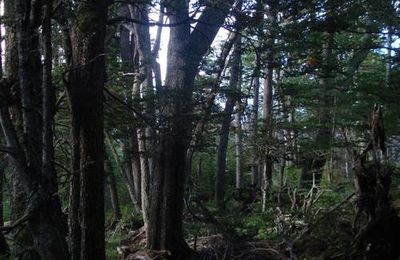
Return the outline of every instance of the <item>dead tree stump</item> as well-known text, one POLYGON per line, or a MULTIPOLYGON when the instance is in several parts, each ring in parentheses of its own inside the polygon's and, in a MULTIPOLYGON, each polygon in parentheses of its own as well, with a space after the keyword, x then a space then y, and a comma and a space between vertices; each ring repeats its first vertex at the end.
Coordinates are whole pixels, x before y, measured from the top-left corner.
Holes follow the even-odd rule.
POLYGON ((384 158, 376 155, 381 153, 385 156, 384 145, 384 132, 382 120, 382 114, 380 106, 375 105, 370 126, 370 140, 368 144, 361 153, 354 152, 354 166, 355 178, 356 204, 357 212, 353 227, 356 233, 354 244, 356 248, 351 259, 397 259, 400 255, 400 220, 391 204, 391 199, 389 194, 391 182, 391 177, 395 169, 384 161, 384 158), (372 160, 368 160, 369 154, 372 160))

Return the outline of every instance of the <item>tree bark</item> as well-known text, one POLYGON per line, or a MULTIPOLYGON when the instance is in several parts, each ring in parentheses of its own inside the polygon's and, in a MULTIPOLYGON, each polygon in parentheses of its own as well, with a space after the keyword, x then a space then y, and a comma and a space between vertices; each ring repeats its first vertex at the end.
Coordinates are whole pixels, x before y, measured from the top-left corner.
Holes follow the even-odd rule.
MULTIPOLYGON (((104 136, 103 131, 104 127, 103 102, 103 90, 105 79, 105 58, 104 47, 107 12, 107 1, 97 1, 89 0, 78 4, 75 10, 75 19, 71 31, 72 55, 72 66, 69 77, 70 82, 69 95, 72 117, 71 119, 75 152, 77 156, 73 158, 75 167, 79 168, 80 185, 79 196, 80 252, 78 253, 76 248, 71 248, 73 256, 79 255, 80 259, 105 259, 104 206, 104 136)), ((76 234, 71 234, 73 238, 76 234)))
POLYGON ((268 13, 268 19, 271 25, 268 35, 269 36, 267 44, 268 49, 267 52, 267 62, 265 70, 264 90, 263 97, 263 122, 267 140, 267 145, 263 159, 263 173, 262 198, 263 196, 262 207, 263 211, 265 210, 266 206, 267 195, 270 189, 272 184, 272 180, 273 162, 268 145, 270 143, 273 136, 272 121, 273 82, 274 64, 274 50, 273 50, 275 38, 274 27, 276 26, 277 18, 276 4, 275 0, 269 8, 268 13))
POLYGON ((190 250, 183 238, 182 220, 184 187, 186 175, 186 153, 189 143, 191 132, 192 93, 195 76, 198 72, 198 65, 207 51, 219 28, 223 23, 232 3, 223 3, 219 2, 208 6, 204 9, 194 30, 190 33, 190 25, 188 17, 188 7, 185 0, 168 1, 166 6, 170 22, 178 25, 170 28, 170 39, 168 47, 168 62, 166 82, 166 87, 169 91, 162 96, 163 102, 162 118, 157 156, 155 162, 155 168, 152 186, 151 212, 148 229, 148 247, 152 249, 169 249, 175 259, 179 257, 187 258, 190 250))
MULTIPOLYGON (((149 28, 148 24, 149 20, 147 6, 144 4, 132 8, 132 17, 141 21, 145 24, 134 24, 135 44, 139 57, 139 64, 140 64, 137 82, 138 86, 138 100, 141 100, 141 96, 143 97, 142 106, 145 117, 152 123, 154 120, 155 115, 154 108, 154 96, 153 75, 152 70, 154 62, 151 47, 149 28)), ((141 164, 141 196, 142 212, 145 228, 148 226, 149 212, 149 200, 150 178, 153 174, 154 166, 154 158, 155 134, 151 126, 143 126, 138 129, 138 138, 139 152, 141 164)))
POLYGON ((225 186, 226 158, 229 139, 230 125, 231 125, 233 109, 234 109, 235 103, 238 99, 239 93, 238 89, 239 83, 240 68, 241 52, 241 41, 240 37, 238 37, 233 47, 232 55, 230 61, 231 70, 230 74, 231 74, 229 85, 230 85, 230 89, 223 113, 223 118, 220 131, 219 138, 219 144, 217 150, 217 169, 215 187, 215 199, 218 206, 221 210, 224 206, 225 186))
POLYGON ((236 103, 237 111, 235 115, 235 143, 236 175, 236 188, 239 189, 243 188, 243 163, 242 158, 243 144, 242 139, 243 139, 242 135, 241 112, 241 103, 239 99, 236 103))
MULTIPOLYGON (((2 113, 4 133, 8 135, 7 142, 15 151, 14 160, 18 166, 15 175, 16 181, 22 185, 25 195, 30 198, 26 205, 23 216, 15 222, 26 220, 26 228, 32 239, 33 250, 22 248, 22 255, 37 255, 42 259, 67 258, 68 254, 65 237, 66 233, 61 211, 61 206, 57 191, 56 172, 49 167, 48 159, 55 155, 49 147, 53 141, 44 143, 42 135, 43 126, 52 123, 48 108, 52 105, 46 106, 46 112, 42 106, 43 101, 49 101, 48 91, 50 87, 51 80, 48 76, 51 70, 51 53, 48 49, 48 44, 44 45, 43 58, 44 56, 43 77, 46 81, 42 86, 41 71, 41 64, 39 48, 39 26, 42 25, 42 33, 44 42, 49 42, 49 30, 51 33, 51 15, 52 5, 50 1, 41 2, 20 0, 15 1, 18 55, 20 92, 21 96, 23 129, 23 146, 20 145, 16 133, 5 108, 2 113), (43 157, 42 147, 46 147, 46 156, 43 157), (46 168, 42 168, 44 162, 46 162, 46 168), (43 17, 40 11, 43 7, 43 17), (47 115, 42 118, 42 114, 47 115), (26 16, 27 11, 30 15, 26 16)), ((27 242, 31 245, 30 239, 24 240, 28 236, 19 236, 15 244, 23 245, 27 242)))

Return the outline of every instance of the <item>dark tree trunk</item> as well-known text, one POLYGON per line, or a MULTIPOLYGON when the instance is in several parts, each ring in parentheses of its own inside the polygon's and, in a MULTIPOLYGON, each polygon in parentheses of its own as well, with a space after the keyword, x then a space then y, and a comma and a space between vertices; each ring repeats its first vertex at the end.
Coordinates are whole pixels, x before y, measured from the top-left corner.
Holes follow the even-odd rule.
POLYGON ((219 28, 223 23, 232 3, 216 3, 205 8, 194 30, 190 33, 190 25, 188 17, 188 7, 185 0, 177 0, 172 2, 168 2, 167 11, 171 23, 179 24, 170 28, 170 40, 168 48, 168 63, 166 85, 168 92, 162 93, 162 101, 164 106, 162 112, 162 126, 160 130, 160 141, 158 148, 152 185, 151 211, 148 229, 148 247, 152 249, 169 249, 175 259, 179 257, 187 258, 189 248, 183 238, 182 220, 184 187, 186 176, 186 154, 191 134, 192 93, 194 81, 200 61, 207 51, 219 28))
POLYGON ((230 61, 231 65, 230 90, 228 94, 228 98, 226 102, 223 114, 223 120, 221 126, 219 137, 219 143, 217 153, 217 169, 215 187, 215 199, 217 204, 219 208, 223 208, 225 192, 225 183, 226 161, 226 157, 228 145, 230 128, 232 119, 232 115, 235 104, 238 98, 238 89, 240 69, 241 50, 241 40, 238 36, 234 45, 232 55, 230 61))
POLYGON ((0 227, 4 226, 4 203, 3 205, 4 200, 3 196, 4 190, 4 177, 5 179, 4 173, 5 175, 4 166, 2 165, 0 165, 0 227))
POLYGON ((54 168, 48 167, 49 161, 54 155, 52 148, 52 134, 49 142, 47 133, 42 136, 42 127, 52 123, 52 115, 47 112, 52 108, 48 93, 51 86, 51 52, 48 48, 50 40, 51 24, 51 14, 52 6, 50 0, 42 3, 19 0, 15 1, 18 55, 18 65, 19 83, 22 107, 23 137, 23 147, 11 119, 8 107, 10 82, 2 81, 2 92, 0 121, 7 145, 12 151, 15 168, 14 182, 17 186, 22 188, 25 198, 30 197, 24 204, 24 210, 18 209, 20 216, 14 221, 15 225, 25 223, 14 239, 14 245, 13 254, 24 257, 35 256, 44 259, 68 259, 68 252, 65 239, 66 232, 61 212, 60 202, 58 197, 56 176, 54 168), (43 50, 44 63, 43 70, 43 82, 40 69, 42 67, 39 50, 39 30, 40 22, 42 26, 42 33, 44 41, 43 50), (42 107, 42 102, 46 103, 47 107, 42 107), (41 13, 43 7, 43 18, 41 13))
POLYGON ((229 96, 225 105, 223 121, 221 127, 219 135, 219 143, 217 151, 217 169, 215 187, 215 199, 217 204, 219 208, 223 208, 224 204, 225 190, 225 183, 226 161, 226 157, 228 145, 229 137, 230 127, 234 105, 234 100, 229 96))
MULTIPOLYGON (((22 116, 20 97, 20 92, 18 88, 18 54, 16 34, 16 23, 10 23, 6 25, 5 46, 5 73, 8 83, 15 84, 16 88, 12 89, 16 92, 16 97, 13 101, 13 105, 9 104, 9 109, 6 104, 2 104, 2 122, 3 132, 5 136, 6 143, 9 143, 10 139, 6 135, 6 130, 8 128, 8 134, 12 134, 14 130, 21 134, 22 116), (4 123, 7 123, 8 127, 5 129, 4 123), (10 122, 6 119, 10 115, 10 122), (11 117, 15 127, 12 126, 11 117)), ((13 224, 14 222, 24 215, 24 210, 26 206, 26 199, 23 186, 14 171, 10 177, 11 181, 10 206, 10 219, 13 224)), ((4 18, 15 22, 15 5, 14 1, 4 1, 4 18)), ((11 254, 15 255, 22 251, 18 243, 13 244, 11 254)), ((9 98, 6 94, 4 98, 9 98)), ((19 145, 19 143, 15 143, 14 145, 19 145)))
MULTIPOLYGON (((104 47, 107 11, 107 1, 91 1, 79 2, 75 12, 76 17, 71 32, 72 54, 71 71, 69 77, 70 81, 69 96, 71 106, 73 138, 74 142, 74 167, 79 167, 79 202, 80 244, 80 253, 77 252, 78 248, 71 248, 73 256, 80 255, 80 259, 105 259, 104 204, 104 136, 103 131, 104 127, 103 102, 103 90, 105 79, 105 58, 104 47)), ((76 234, 71 234, 71 238, 75 238, 76 234)), ((76 198, 78 194, 71 194, 76 198)))

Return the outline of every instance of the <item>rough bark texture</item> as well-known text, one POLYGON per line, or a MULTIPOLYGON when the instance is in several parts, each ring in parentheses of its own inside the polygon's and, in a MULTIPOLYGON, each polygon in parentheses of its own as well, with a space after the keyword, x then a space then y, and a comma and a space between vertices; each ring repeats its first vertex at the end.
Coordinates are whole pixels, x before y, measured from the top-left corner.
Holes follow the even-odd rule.
MULTIPOLYGON (((10 124, 11 122, 11 118, 15 128, 14 130, 21 134, 22 130, 22 116, 18 78, 18 55, 16 33, 16 27, 15 23, 6 24, 5 47, 5 73, 8 84, 14 85, 14 88, 10 87, 10 92, 15 92, 16 96, 12 105, 7 109, 5 103, 2 109, 3 122, 8 121, 4 119, 10 114, 10 124)), ((11 177, 10 218, 13 223, 23 216, 26 202, 25 194, 19 179, 16 174, 12 174, 11 177)), ((4 1, 4 19, 15 20, 15 5, 14 1, 4 1)), ((13 256, 17 253, 19 249, 16 245, 11 248, 13 256)), ((8 100, 9 93, 3 93, 3 98, 8 100)))
POLYGON ((43 144, 49 145, 48 136, 42 136, 42 127, 52 123, 52 116, 47 113, 51 104, 42 108, 42 101, 49 101, 48 91, 50 87, 51 80, 48 76, 51 69, 51 52, 49 53, 48 46, 51 14, 52 6, 50 0, 39 3, 35 1, 22 1, 15 1, 16 21, 16 34, 18 54, 18 64, 19 86, 22 108, 22 138, 18 137, 16 129, 13 124, 8 106, 10 86, 10 82, 2 81, 1 114, 0 121, 7 145, 13 152, 13 159, 15 167, 14 183, 23 191, 25 197, 31 198, 24 205, 24 210, 18 209, 18 218, 13 223, 22 225, 14 240, 13 248, 13 254, 23 258, 36 257, 43 259, 68 259, 68 254, 65 237, 66 231, 62 218, 60 202, 58 197, 56 175, 54 170, 49 167, 48 159, 54 155, 52 149, 42 150, 43 144), (42 25, 42 33, 44 41, 43 50, 44 63, 43 70, 43 77, 46 81, 42 86, 40 53, 39 49, 39 25, 42 25), (46 151, 46 156, 42 157, 44 150, 46 151), (43 17, 41 11, 43 7, 43 17), (46 164, 46 168, 41 167, 46 164))
MULTIPOLYGON (((79 167, 79 217, 80 229, 76 230, 80 233, 80 241, 74 241, 75 246, 80 244, 80 253, 77 247, 71 248, 73 257, 80 257, 80 259, 105 259, 104 208, 104 146, 103 97, 102 93, 105 79, 105 71, 104 46, 107 11, 107 1, 98 1, 91 0, 79 3, 75 11, 75 20, 71 31, 72 57, 71 70, 69 76, 70 83, 69 96, 71 106, 74 153, 74 167, 79 167)), ((74 240, 76 234, 71 234, 74 240)), ((78 194, 72 194, 75 198, 78 194)))
POLYGON ((170 40, 168 48, 168 64, 166 82, 167 92, 162 92, 163 106, 162 115, 165 119, 160 130, 160 141, 155 166, 152 189, 151 211, 148 230, 148 246, 152 249, 166 249, 171 251, 174 259, 185 257, 188 253, 189 249, 183 238, 182 222, 183 200, 186 169, 186 153, 189 143, 191 131, 192 92, 195 77, 198 71, 198 64, 207 51, 219 28, 223 23, 230 7, 231 3, 217 3, 206 7, 199 19, 195 29, 191 33, 188 15, 188 7, 185 0, 177 0, 175 1, 167 1, 166 6, 171 23, 179 25, 170 28, 170 40))

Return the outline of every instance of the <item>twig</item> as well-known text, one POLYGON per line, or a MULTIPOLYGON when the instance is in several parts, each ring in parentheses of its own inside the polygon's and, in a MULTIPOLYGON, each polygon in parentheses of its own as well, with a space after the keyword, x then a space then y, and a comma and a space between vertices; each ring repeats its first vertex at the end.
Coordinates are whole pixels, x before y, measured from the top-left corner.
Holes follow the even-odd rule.
POLYGON ((307 233, 313 230, 320 222, 322 220, 327 216, 329 215, 338 209, 350 200, 355 194, 354 192, 350 194, 347 197, 339 203, 314 222, 310 226, 306 227, 304 231, 295 238, 292 242, 292 244, 299 240, 307 233))

